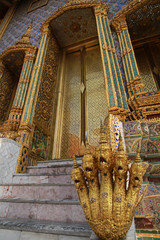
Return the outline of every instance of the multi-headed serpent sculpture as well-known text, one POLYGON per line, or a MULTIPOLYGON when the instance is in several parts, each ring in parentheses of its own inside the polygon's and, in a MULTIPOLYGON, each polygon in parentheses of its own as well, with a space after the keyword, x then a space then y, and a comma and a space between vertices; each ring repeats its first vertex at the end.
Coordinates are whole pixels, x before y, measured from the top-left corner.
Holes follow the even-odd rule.
POLYGON ((82 169, 78 167, 75 157, 74 158, 74 164, 72 172, 72 179, 76 188, 79 197, 80 203, 89 224, 97 236, 104 240, 117 240, 123 238, 126 234, 131 226, 136 206, 137 206, 141 199, 140 200, 139 194, 140 188, 143 182, 143 176, 147 168, 147 164, 142 163, 139 152, 137 153, 135 161, 130 168, 128 166, 129 162, 127 153, 124 150, 122 139, 120 136, 118 151, 113 153, 110 146, 105 139, 104 129, 101 126, 101 132, 99 145, 97 148, 95 156, 92 155, 89 149, 89 145, 87 144, 85 154, 82 161, 82 169), (129 184, 127 185, 128 174, 129 176, 129 184))

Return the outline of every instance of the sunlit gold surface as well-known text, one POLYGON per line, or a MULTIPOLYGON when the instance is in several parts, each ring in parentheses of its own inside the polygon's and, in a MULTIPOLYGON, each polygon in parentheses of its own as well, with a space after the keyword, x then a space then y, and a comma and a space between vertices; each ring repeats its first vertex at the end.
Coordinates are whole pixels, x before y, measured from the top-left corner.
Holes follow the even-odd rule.
POLYGON ((140 187, 142 184, 147 165, 142 164, 139 153, 137 153, 136 159, 129 170, 129 165, 128 156, 124 150, 122 139, 120 136, 119 148, 117 152, 113 153, 109 143, 106 142, 104 130, 101 126, 101 135, 99 145, 96 150, 95 157, 90 152, 89 146, 87 143, 86 152, 83 158, 82 169, 78 167, 74 158, 74 166, 72 172, 72 180, 73 180, 78 193, 79 199, 87 220, 92 229, 99 238, 106 240, 110 239, 117 240, 124 237, 130 228, 133 218, 135 209, 140 200, 139 195, 140 187), (127 175, 130 174, 129 185, 127 186, 127 175))

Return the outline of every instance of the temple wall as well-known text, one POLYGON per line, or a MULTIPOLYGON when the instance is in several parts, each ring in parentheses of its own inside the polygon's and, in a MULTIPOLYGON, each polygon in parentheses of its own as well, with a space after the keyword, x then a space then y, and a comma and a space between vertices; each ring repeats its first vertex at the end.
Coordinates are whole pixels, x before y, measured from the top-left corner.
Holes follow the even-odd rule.
POLYGON ((8 183, 12 182, 12 176, 15 172, 17 161, 19 153, 20 148, 20 144, 10 139, 5 139, 1 138, 0 141, 0 184, 3 183, 8 183))
MULTIPOLYGON (((31 43, 36 46, 38 47, 40 42, 41 37, 40 28, 42 23, 45 19, 66 2, 68 1, 64 0, 59 0, 61 1, 53 0, 49 0, 47 5, 46 5, 31 12, 27 13, 27 12, 32 1, 24 0, 19 4, 19 5, 11 21, 0 42, 0 53, 4 51, 7 47, 12 46, 16 41, 20 39, 22 35, 26 32, 28 26, 31 21, 33 22, 33 26, 31 34, 31 43)), ((114 0, 106 0, 102 2, 107 2, 109 7, 109 11, 108 15, 109 19, 112 19, 116 13, 124 7, 128 2, 128 0, 118 0, 120 1, 114 0)))
POLYGON ((141 153, 144 155, 151 155, 157 157, 159 157, 160 155, 160 122, 152 121, 153 122, 149 122, 131 121, 133 122, 128 122, 124 123, 124 132, 127 149, 126 149, 129 154, 133 154, 134 155, 137 151, 138 144, 140 144, 141 148, 141 153))

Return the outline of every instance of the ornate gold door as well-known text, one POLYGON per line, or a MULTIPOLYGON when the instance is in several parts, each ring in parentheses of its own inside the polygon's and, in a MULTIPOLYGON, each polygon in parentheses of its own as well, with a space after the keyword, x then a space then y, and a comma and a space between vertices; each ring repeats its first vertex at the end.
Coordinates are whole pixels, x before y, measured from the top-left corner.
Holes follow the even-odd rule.
POLYGON ((104 119, 106 116, 108 111, 106 97, 104 78, 101 57, 99 47, 98 45, 90 47, 83 47, 73 52, 66 53, 65 63, 65 67, 63 81, 64 86, 63 99, 63 104, 61 105, 63 109, 60 121, 61 121, 61 136, 59 141, 60 147, 60 158, 71 158, 74 152, 78 156, 84 155, 84 147, 86 136, 93 149, 98 142, 99 136, 100 117, 104 119))

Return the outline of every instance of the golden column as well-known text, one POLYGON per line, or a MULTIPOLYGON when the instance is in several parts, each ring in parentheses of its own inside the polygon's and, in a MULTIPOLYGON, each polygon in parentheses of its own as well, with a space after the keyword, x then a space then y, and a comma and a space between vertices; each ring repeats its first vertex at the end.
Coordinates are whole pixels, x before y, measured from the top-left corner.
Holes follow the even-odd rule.
POLYGON ((125 17, 116 22, 116 24, 114 21, 114 26, 116 30, 117 33, 120 46, 121 54, 122 59, 126 77, 128 90, 130 97, 131 98, 136 95, 145 92, 144 85, 140 76, 136 60, 132 44, 129 33, 127 23, 125 17))
POLYGON ((16 93, 11 111, 10 110, 9 120, 13 120, 14 119, 18 121, 20 121, 23 109, 26 96, 28 88, 32 70, 36 52, 36 48, 30 48, 25 51, 25 55, 20 77, 16 93))
POLYGON ((18 4, 19 0, 14 0, 13 2, 15 3, 10 7, 5 16, 0 25, 0 40, 4 34, 4 33, 6 30, 14 14, 18 4))
POLYGON ((107 11, 108 11, 107 7, 102 5, 103 6, 100 5, 95 7, 95 13, 98 32, 100 46, 102 58, 105 80, 107 99, 109 108, 109 112, 118 115, 125 115, 126 112, 128 112, 127 98, 126 95, 122 78, 118 62, 115 48, 111 32, 107 15, 107 11))
POLYGON ((26 167, 29 163, 28 162, 29 149, 30 149, 32 135, 33 133, 33 120, 36 103, 38 94, 41 77, 42 72, 48 45, 50 35, 49 24, 47 24, 43 26, 42 31, 42 35, 41 40, 36 59, 34 67, 32 73, 28 91, 27 96, 25 102, 22 118, 19 130, 19 135, 20 133, 21 137, 20 143, 22 144, 21 147, 18 160, 16 169, 16 173, 22 172, 22 173, 26 171, 26 167))

